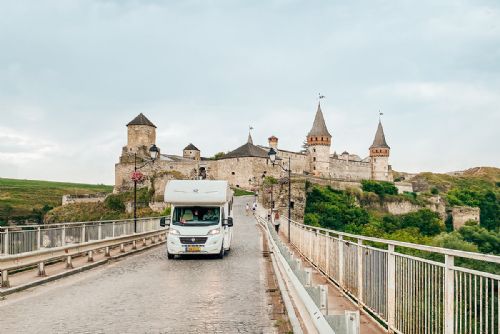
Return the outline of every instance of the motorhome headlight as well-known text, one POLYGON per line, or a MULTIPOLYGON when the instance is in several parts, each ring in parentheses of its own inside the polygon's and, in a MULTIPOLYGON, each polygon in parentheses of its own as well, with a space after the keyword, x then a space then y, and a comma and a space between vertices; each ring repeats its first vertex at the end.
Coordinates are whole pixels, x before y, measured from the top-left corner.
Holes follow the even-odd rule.
POLYGON ((220 234, 220 229, 218 228, 214 229, 213 229, 208 232, 207 235, 216 235, 220 234))
POLYGON ((169 229, 169 234, 174 235, 180 235, 180 232, 178 230, 174 229, 169 229))

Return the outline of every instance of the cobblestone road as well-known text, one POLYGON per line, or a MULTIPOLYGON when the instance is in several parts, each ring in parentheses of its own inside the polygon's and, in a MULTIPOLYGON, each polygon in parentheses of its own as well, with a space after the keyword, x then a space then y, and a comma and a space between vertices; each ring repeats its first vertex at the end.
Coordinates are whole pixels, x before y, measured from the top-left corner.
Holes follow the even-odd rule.
POLYGON ((248 198, 235 198, 235 222, 233 243, 230 254, 222 260, 202 258, 167 260, 164 245, 145 253, 127 258, 110 265, 36 288, 13 296, 0 302, 0 333, 274 333, 273 324, 268 315, 260 237, 253 217, 244 215, 244 206, 248 198))

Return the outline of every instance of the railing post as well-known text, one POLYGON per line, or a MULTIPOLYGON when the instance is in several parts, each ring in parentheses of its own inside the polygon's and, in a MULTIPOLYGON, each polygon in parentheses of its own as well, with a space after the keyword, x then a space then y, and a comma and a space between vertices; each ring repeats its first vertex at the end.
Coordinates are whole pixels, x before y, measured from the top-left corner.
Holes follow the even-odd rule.
POLYGON ((454 262, 454 257, 450 255, 445 255, 444 287, 444 326, 445 324, 444 333, 447 334, 454 334, 454 295, 455 291, 454 286, 454 268, 453 270, 454 262))
POLYGON ((321 312, 325 315, 328 315, 328 286, 326 285, 319 285, 320 291, 320 306, 319 308, 321 312))
POLYGON ((338 253, 338 268, 339 272, 338 276, 339 284, 341 288, 344 288, 344 267, 343 242, 343 236, 339 234, 338 253))
POLYGON ((45 268, 44 263, 43 261, 38 263, 38 276, 46 276, 45 268))
POLYGON ((102 226, 101 222, 99 222, 98 227, 98 240, 102 240, 102 226))
POLYGON ((300 227, 298 228, 299 232, 299 247, 298 247, 300 252, 303 254, 304 253, 303 248, 303 239, 304 231, 303 227, 300 227))
POLYGON ((137 241, 135 240, 133 240, 132 245, 132 249, 135 250, 137 249, 137 241))
POLYGON ((85 222, 82 226, 82 230, 81 243, 85 243, 86 237, 86 227, 85 222))
POLYGON ((115 221, 113 221, 112 224, 112 236, 114 239, 115 235, 115 221))
POLYGON ((73 267, 72 260, 72 256, 70 255, 68 255, 66 259, 66 268, 68 269, 72 269, 73 267))
POLYGON ((110 247, 108 246, 106 247, 105 248, 105 257, 110 257, 110 247))
POLYGON ((63 225, 61 235, 61 245, 64 246, 66 245, 66 227, 67 226, 63 225))
POLYGON ((330 233, 328 232, 326 232, 325 236, 326 240, 325 253, 326 251, 325 258, 325 271, 328 278, 330 275, 330 267, 329 263, 330 259, 330 241, 331 243, 330 237, 330 233))
POLYGON ((308 233, 309 235, 309 258, 312 263, 313 261, 313 231, 311 228, 308 233))
POLYGON ((316 230, 314 230, 312 244, 312 249, 311 262, 315 265, 317 266, 318 265, 317 260, 318 256, 317 255, 318 252, 317 251, 318 247, 315 246, 318 244, 318 231, 316 230))
POLYGON ((9 278, 9 274, 7 269, 3 269, 1 273, 2 280, 1 287, 4 288, 9 288, 10 286, 9 278))
POLYGON ((37 227, 37 250, 40 250, 41 248, 41 228, 39 227, 37 227))
POLYGON ((123 253, 125 252, 124 243, 121 243, 120 246, 120 252, 123 253))
POLYGON ((305 276, 305 286, 308 287, 312 286, 312 269, 310 268, 304 268, 305 276))
POLYGON ((395 295, 396 288, 395 290, 396 275, 395 260, 394 245, 388 245, 388 251, 387 255, 388 259, 387 266, 387 307, 388 325, 389 333, 394 333, 395 325, 395 302, 396 304, 395 295))
POLYGON ((88 252, 88 262, 93 262, 94 260, 93 255, 93 251, 91 250, 89 251, 88 252))
POLYGON ((9 228, 5 229, 4 240, 4 253, 5 255, 9 255, 9 228))
POLYGON ((362 244, 363 246, 363 241, 362 239, 358 239, 357 246, 357 273, 358 275, 357 279, 358 297, 358 305, 361 307, 363 299, 363 249, 362 244))

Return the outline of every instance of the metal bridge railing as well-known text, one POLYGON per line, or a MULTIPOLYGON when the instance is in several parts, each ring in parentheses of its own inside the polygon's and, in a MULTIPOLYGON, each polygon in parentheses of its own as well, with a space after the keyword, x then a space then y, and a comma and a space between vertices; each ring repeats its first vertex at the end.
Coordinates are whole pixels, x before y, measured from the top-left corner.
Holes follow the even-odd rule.
MULTIPOLYGON (((125 220, 114 220, 55 224, 0 227, 0 257, 4 256, 21 254, 38 251, 51 248, 60 247, 91 242, 100 240, 111 239, 134 234, 134 219, 127 219, 125 220)), ((157 217, 153 218, 137 218, 137 233, 155 231, 160 229, 160 219, 165 217, 157 217)))
MULTIPOLYGON (((441 333, 445 334, 466 333, 490 333, 495 334, 500 332, 500 275, 462 267, 455 264, 457 258, 473 261, 480 265, 490 264, 496 265, 500 264, 500 256, 461 251, 362 236, 309 226, 291 221, 291 242, 301 254, 339 286, 350 297, 370 314, 386 325, 390 332, 403 333, 441 333), (409 249, 414 253, 433 254, 433 259, 423 258, 407 254, 409 249)), ((287 224, 281 224, 284 235, 288 235, 287 224)))

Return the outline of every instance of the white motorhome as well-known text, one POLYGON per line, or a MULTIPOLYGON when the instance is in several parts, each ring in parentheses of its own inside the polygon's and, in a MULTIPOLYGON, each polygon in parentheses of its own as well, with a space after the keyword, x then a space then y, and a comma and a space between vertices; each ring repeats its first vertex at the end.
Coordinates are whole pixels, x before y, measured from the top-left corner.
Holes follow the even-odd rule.
POLYGON ((233 193, 227 181, 197 180, 172 180, 166 185, 164 200, 172 205, 170 226, 167 239, 167 254, 169 259, 173 259, 175 255, 194 254, 217 254, 220 258, 224 257, 225 252, 230 250, 232 235, 233 220, 231 216, 233 193))

